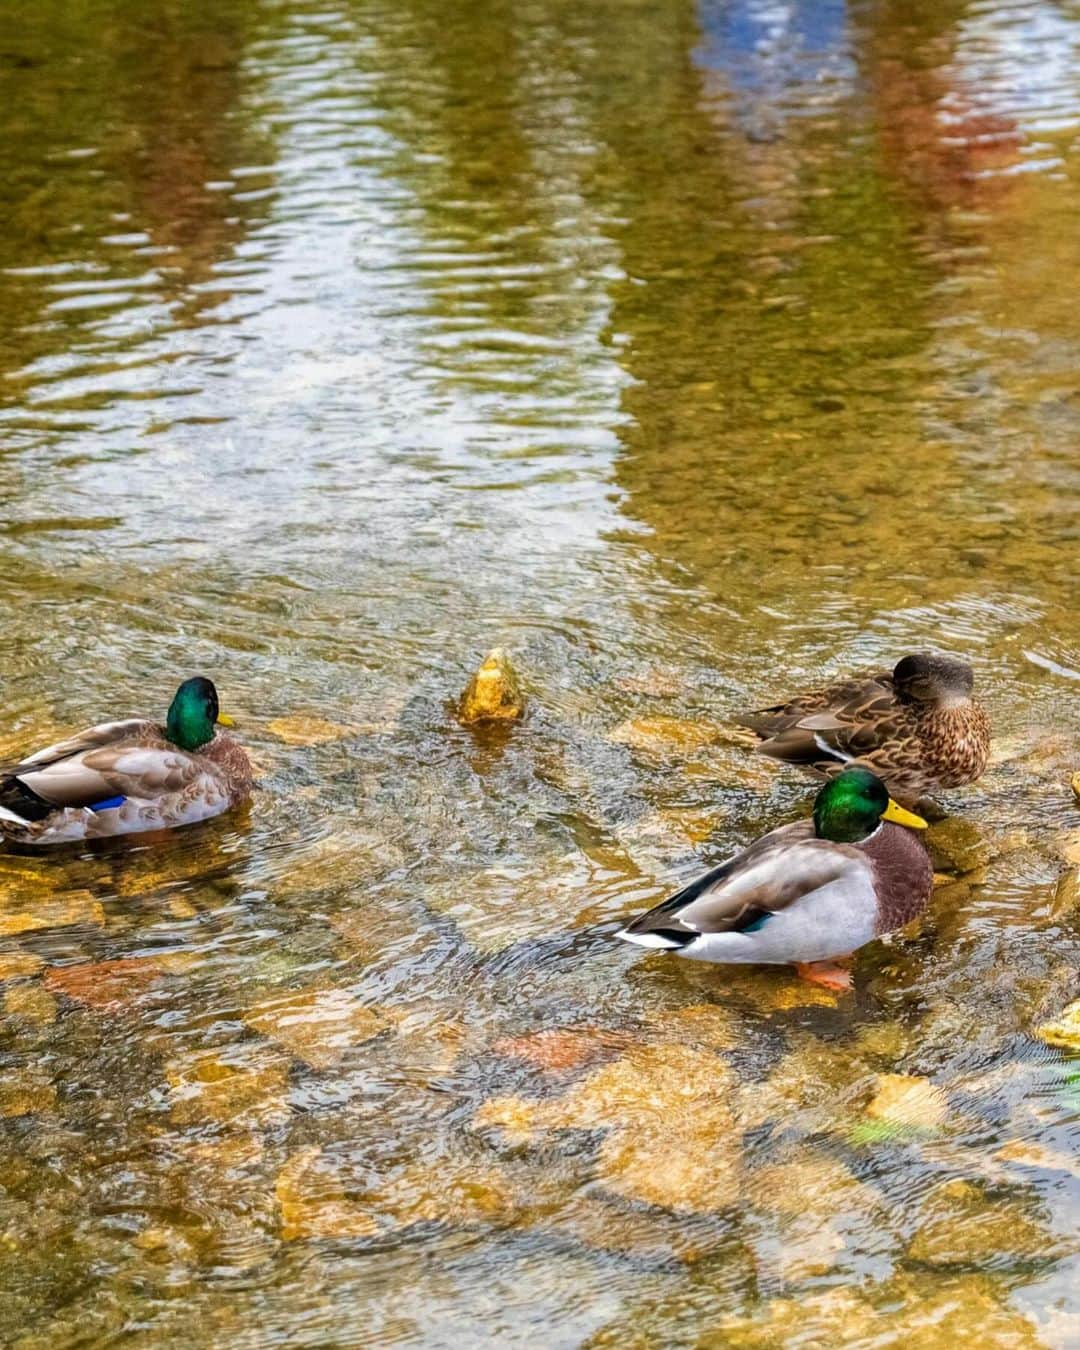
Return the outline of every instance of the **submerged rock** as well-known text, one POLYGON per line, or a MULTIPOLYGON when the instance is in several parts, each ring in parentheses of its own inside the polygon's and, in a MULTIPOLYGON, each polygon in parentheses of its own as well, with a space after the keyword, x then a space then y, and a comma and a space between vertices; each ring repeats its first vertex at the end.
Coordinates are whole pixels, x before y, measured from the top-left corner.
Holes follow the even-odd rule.
POLYGON ((316 1069, 331 1068, 340 1062, 351 1047, 371 1039, 386 1029, 390 1022, 383 1015, 362 1003, 345 989, 325 988, 286 993, 267 1000, 243 1013, 244 1022, 255 1031, 275 1041, 295 1057, 316 1069))
POLYGON ((1050 908, 1050 918, 1057 920, 1080 910, 1080 867, 1074 867, 1062 874, 1058 881, 1050 908))
POLYGON ((1062 1172, 1080 1180, 1080 1160, 1046 1146, 1035 1140, 1016 1138, 1001 1147, 993 1156, 996 1160, 1023 1168, 1030 1168, 1038 1171, 1062 1172))
POLYGON ((3 1007, 5 1014, 16 1016, 39 1025, 50 1025, 56 1021, 58 1014, 57 1000, 39 983, 17 983, 4 992, 3 1007))
POLYGON ((30 978, 38 974, 43 968, 45 963, 42 957, 32 953, 10 952, 0 954, 0 982, 18 979, 30 978))
POLYGON ((944 1125, 948 1112, 948 1101, 944 1091, 925 1078, 900 1074, 880 1074, 877 1081, 875 1094, 866 1107, 865 1116, 872 1120, 895 1126, 902 1130, 935 1130, 944 1125))
POLYGON ((957 1178, 934 1187, 924 1199, 917 1228, 907 1248, 907 1256, 912 1261, 941 1268, 966 1268, 1005 1266, 1053 1257, 1056 1253, 1054 1241, 1045 1228, 1033 1219, 1022 1204, 1009 1197, 992 1197, 978 1184, 957 1178))
POLYGON ((0 892, 0 936, 9 936, 52 928, 80 925, 104 926, 105 916, 103 907, 88 890, 73 890, 59 894, 51 893, 44 897, 35 896, 31 899, 21 894, 0 892))
POLYGON ((281 1237, 287 1241, 302 1239, 364 1238, 376 1235, 380 1230, 376 1221, 360 1204, 347 1198, 335 1170, 328 1165, 322 1150, 317 1145, 302 1149, 292 1156, 277 1176, 275 1191, 281 1215, 281 1237))
POLYGON ((903 1274, 876 1288, 873 1300, 850 1288, 836 1288, 803 1296, 771 1299, 759 1315, 723 1320, 717 1328, 717 1344, 735 1350, 827 1350, 834 1346, 862 1345, 909 1350, 949 1350, 959 1344, 1008 1347, 1012 1350, 1041 1350, 1045 1345, 1029 1320, 1007 1306, 992 1281, 984 1275, 939 1276, 903 1274))
POLYGON ((422 1223, 462 1225, 499 1221, 514 1212, 517 1206, 504 1176, 495 1168, 449 1157, 412 1163, 378 1178, 351 1176, 347 1166, 314 1145, 296 1152, 278 1175, 275 1191, 282 1219, 282 1235, 285 1240, 372 1237, 378 1233, 422 1223))
POLYGON ((277 739, 292 747, 307 747, 346 739, 355 734, 356 728, 346 725, 337 724, 316 716, 297 714, 274 719, 267 726, 267 731, 277 739))
POLYGON ((926 832, 925 840, 936 869, 952 875, 962 875, 987 864, 993 854, 990 844, 976 824, 960 816, 949 816, 931 825, 926 832))
POLYGON ((127 1005, 149 990, 169 969, 164 959, 147 958, 124 958, 107 961, 52 968, 46 973, 43 983, 48 990, 97 1010, 115 1010, 127 1005))
POLYGON ((57 1098, 56 1087, 36 1070, 25 1069, 12 1072, 8 1070, 0 1084, 0 1118, 13 1118, 50 1111, 56 1106, 57 1098))
POLYGON ((1080 830, 1073 830, 1059 839, 1058 847, 1061 858, 1070 865, 1080 865, 1080 830))
POLYGON ((627 1047, 628 1033, 611 1031, 596 1027, 567 1027, 545 1029, 519 1036, 502 1038, 491 1047, 496 1054, 525 1061, 544 1071, 563 1071, 595 1063, 599 1060, 612 1058, 627 1047))
POLYGON ((521 689, 517 673, 506 651, 499 646, 489 651, 466 687, 458 706, 458 718, 464 725, 487 721, 506 721, 521 720, 525 711, 525 699, 521 689))
POLYGON ((197 1053, 167 1065, 165 1071, 170 1090, 173 1120, 180 1124, 197 1124, 209 1121, 241 1127, 265 1127, 289 1119, 288 1092, 288 1065, 277 1052, 259 1047, 243 1046, 221 1053, 197 1053))
POLYGON ((1036 1028, 1035 1035, 1048 1044, 1073 1051, 1080 1051, 1080 1000, 1076 1000, 1065 1008, 1058 1018, 1044 1023, 1036 1028))
POLYGON ((607 738, 614 743, 625 745, 632 749, 660 754, 685 754, 697 752, 705 747, 720 743, 723 738, 722 729, 713 724, 693 721, 672 716, 658 715, 630 719, 617 726, 607 738))
POLYGON ((619 1059, 596 1070, 562 1098, 532 1103, 515 1098, 494 1099, 480 1108, 473 1120, 476 1128, 498 1127, 509 1140, 527 1140, 546 1130, 605 1130, 597 1162, 597 1178, 607 1190, 624 1198, 687 1213, 709 1213, 730 1207, 737 1201, 741 1161, 739 1132, 729 1102, 734 1084, 729 1066, 713 1053, 677 1044, 637 1045, 619 1059))
POLYGON ((743 1042, 743 1029, 738 1017, 726 1008, 716 1004, 704 1003, 686 1006, 673 1011, 661 1010, 649 1013, 646 1018, 654 1041, 681 1045, 692 1044, 704 1049, 716 1051, 732 1050, 743 1042))

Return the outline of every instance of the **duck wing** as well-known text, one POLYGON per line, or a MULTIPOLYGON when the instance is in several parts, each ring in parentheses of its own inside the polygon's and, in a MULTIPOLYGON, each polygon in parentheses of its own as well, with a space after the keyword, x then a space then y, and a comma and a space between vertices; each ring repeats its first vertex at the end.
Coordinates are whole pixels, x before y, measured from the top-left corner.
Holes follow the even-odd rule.
POLYGON ((98 725, 49 747, 10 767, 0 779, 0 802, 24 818, 40 817, 44 809, 94 806, 117 797, 151 799, 179 790, 194 780, 203 770, 191 756, 164 741, 159 728, 144 720, 132 719, 98 725), (34 813, 35 801, 40 809, 34 813))
POLYGON ((889 671, 850 680, 785 704, 747 715, 737 720, 753 728, 762 739, 757 752, 787 762, 805 765, 826 772, 835 765, 862 758, 903 736, 908 714, 896 697, 889 671))
POLYGON ((770 832, 741 853, 708 872, 622 929, 618 935, 640 945, 671 948, 684 946, 705 934, 752 931, 769 917, 836 880, 861 864, 857 850, 816 838, 812 821, 806 820, 770 832))

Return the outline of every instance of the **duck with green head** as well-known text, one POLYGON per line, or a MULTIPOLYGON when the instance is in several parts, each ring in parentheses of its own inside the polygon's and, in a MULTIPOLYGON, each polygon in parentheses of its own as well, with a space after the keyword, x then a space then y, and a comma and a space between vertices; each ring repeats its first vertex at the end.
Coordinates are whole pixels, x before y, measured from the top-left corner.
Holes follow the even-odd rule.
POLYGON ((140 718, 103 723, 0 769, 0 835, 21 844, 46 845, 184 826, 219 814, 249 797, 252 785, 251 765, 242 747, 219 727, 232 726, 232 719, 220 713, 216 688, 208 678, 196 677, 184 681, 176 691, 163 726, 140 718))
POLYGON ((809 978, 833 988, 849 988, 850 974, 833 962, 876 938, 907 924, 926 908, 932 888, 932 868, 926 851, 914 830, 925 829, 925 821, 892 802, 882 781, 867 769, 849 768, 831 780, 817 793, 812 818, 772 830, 738 855, 710 871, 620 931, 619 937, 645 947, 676 952, 680 956, 723 964, 764 963, 794 964, 809 978))

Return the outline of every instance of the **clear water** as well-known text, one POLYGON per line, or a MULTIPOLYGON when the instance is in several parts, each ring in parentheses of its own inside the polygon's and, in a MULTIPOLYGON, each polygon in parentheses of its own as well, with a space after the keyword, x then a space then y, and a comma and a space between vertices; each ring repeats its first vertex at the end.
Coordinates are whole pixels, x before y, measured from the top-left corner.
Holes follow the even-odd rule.
POLYGON ((1057 882, 1077 832, 1077 462, 1080 349, 1080 8, 1064 3, 459 0, 310 4, 294 0, 45 0, 7 13, 0 45, 0 574, 5 613, 0 748, 4 756, 105 716, 161 712, 181 676, 212 674, 260 768, 252 808, 164 841, 1 859, 0 1322, 10 1345, 908 1345, 1078 1343, 1076 1064, 1031 1034, 1076 993, 1079 913, 1057 882), (807 811, 809 784, 710 730, 739 708, 920 645, 967 653, 996 726, 996 762, 979 786, 949 795, 936 846, 942 886, 921 931, 859 955, 854 996, 818 1001, 785 971, 726 972, 645 956, 610 940, 614 924, 761 831, 807 811), (458 727, 451 704, 486 647, 511 648, 532 701, 528 721, 506 734, 458 727), (889 1073, 916 1080, 916 1124, 866 1114, 889 1073), (300 746, 281 718, 332 722, 300 746))

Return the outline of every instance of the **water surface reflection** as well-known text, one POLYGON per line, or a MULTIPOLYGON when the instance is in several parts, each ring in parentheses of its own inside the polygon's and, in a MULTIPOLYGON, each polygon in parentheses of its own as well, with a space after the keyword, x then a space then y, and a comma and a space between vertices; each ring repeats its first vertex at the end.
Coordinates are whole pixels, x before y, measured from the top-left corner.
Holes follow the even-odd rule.
POLYGON ((1067 1059, 1030 1035, 1067 998, 1078 960, 1075 902, 1060 874, 1078 824, 1067 780, 1075 767, 1075 391, 1076 14, 1054 3, 564 3, 172 4, 93 0, 20 12, 0 43, 1 584, 7 600, 2 755, 109 712, 154 711, 188 670, 212 672, 258 761, 261 787, 250 810, 163 842, 0 861, 2 1318, 21 1348, 142 1338, 186 1344, 522 1344, 699 1344, 706 1326, 728 1344, 909 1343, 920 1328, 1059 1347, 1075 1341, 1077 1081, 1067 1059), (719 726, 729 708, 918 643, 969 652, 1001 735, 995 766, 936 833, 942 884, 922 931, 861 955, 854 999, 824 1003, 785 973, 699 971, 613 949, 608 930, 695 867, 806 808, 806 785, 753 760, 719 726), (482 647, 512 646, 529 682, 531 717, 510 735, 475 735, 456 726, 449 705, 482 647))

